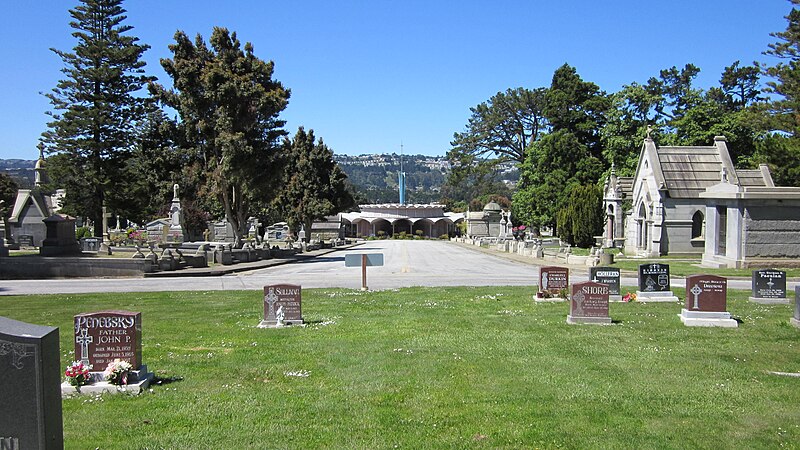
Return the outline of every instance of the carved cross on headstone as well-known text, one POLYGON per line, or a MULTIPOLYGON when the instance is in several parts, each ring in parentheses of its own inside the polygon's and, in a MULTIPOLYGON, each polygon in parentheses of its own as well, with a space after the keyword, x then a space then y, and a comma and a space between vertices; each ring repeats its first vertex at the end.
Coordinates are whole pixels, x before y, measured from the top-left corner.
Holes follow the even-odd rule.
POLYGON ((585 295, 581 292, 576 293, 578 294, 573 295, 573 299, 575 302, 575 308, 574 315, 579 317, 584 315, 583 304, 584 299, 585 301, 585 295))
POLYGON ((273 288, 270 288, 267 295, 266 300, 268 307, 268 312, 266 320, 275 320, 276 318, 275 308, 275 304, 278 300, 278 296, 275 293, 273 288))
POLYGON ((772 288, 775 284, 772 280, 771 278, 766 284, 770 287, 768 288, 772 289, 772 288))
POLYGON ((88 335, 88 328, 82 328, 79 335, 75 338, 77 343, 81 345, 81 362, 85 364, 85 365, 89 365, 88 345, 93 342, 93 337, 90 335, 88 335))
POLYGON ((694 302, 693 309, 699 309, 699 296, 703 291, 703 290, 699 285, 695 285, 690 291, 694 296, 694 302))

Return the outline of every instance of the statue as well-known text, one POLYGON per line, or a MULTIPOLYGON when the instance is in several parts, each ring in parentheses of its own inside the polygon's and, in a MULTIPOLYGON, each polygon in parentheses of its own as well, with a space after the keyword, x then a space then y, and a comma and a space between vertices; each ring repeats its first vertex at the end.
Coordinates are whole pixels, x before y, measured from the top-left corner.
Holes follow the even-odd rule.
POLYGON ((179 186, 177 183, 173 185, 173 201, 176 200, 178 200, 178 192, 179 186))
POLYGON ((284 325, 284 314, 282 305, 279 305, 279 306, 276 313, 276 327, 280 327, 284 325))

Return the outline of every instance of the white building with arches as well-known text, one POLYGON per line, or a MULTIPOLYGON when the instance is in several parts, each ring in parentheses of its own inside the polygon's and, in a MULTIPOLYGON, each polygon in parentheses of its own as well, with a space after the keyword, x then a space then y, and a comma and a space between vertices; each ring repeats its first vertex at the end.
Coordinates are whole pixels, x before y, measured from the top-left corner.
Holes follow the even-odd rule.
POLYGON ((604 195, 604 208, 607 218, 603 239, 604 245, 623 248, 628 256, 653 257, 669 254, 703 254, 705 247, 707 200, 700 195, 707 189, 723 182, 739 187, 775 187, 768 169, 764 164, 755 170, 736 170, 730 158, 725 138, 721 136, 716 137, 712 146, 670 146, 660 147, 648 136, 643 143, 636 172, 633 178, 616 177, 613 171, 606 183, 604 195))
POLYGON ((464 213, 444 212, 444 205, 438 204, 379 204, 359 205, 360 212, 343 213, 340 215, 347 228, 348 236, 363 237, 378 236, 382 235, 391 236, 404 232, 408 235, 416 235, 419 230, 423 236, 434 238, 455 233, 455 224, 464 220, 464 213))

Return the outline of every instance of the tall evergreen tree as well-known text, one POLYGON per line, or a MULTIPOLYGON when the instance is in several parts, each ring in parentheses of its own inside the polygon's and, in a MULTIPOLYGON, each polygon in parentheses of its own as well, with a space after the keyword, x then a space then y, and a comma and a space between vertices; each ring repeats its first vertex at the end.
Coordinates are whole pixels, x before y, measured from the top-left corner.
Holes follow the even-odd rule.
POLYGON ((278 119, 279 113, 287 106, 290 93, 279 81, 273 79, 274 63, 256 58, 252 44, 248 43, 242 46, 235 33, 230 33, 226 28, 215 27, 210 38, 210 48, 198 34, 194 43, 180 30, 175 35, 176 43, 169 45, 174 59, 162 59, 161 64, 173 81, 174 90, 151 84, 151 92, 166 105, 178 111, 186 148, 191 154, 191 160, 200 167, 199 177, 202 194, 219 203, 233 229, 237 246, 241 245, 248 226, 247 219, 257 203, 274 191, 274 183, 280 179, 281 166, 277 163, 277 154, 280 148, 279 138, 286 134, 283 129, 284 121, 278 119))
MULTIPOLYGON (((121 0, 81 0, 81 4, 69 11, 73 19, 70 23, 77 43, 71 52, 52 49, 62 60, 65 65, 62 71, 65 77, 47 96, 53 107, 49 129, 42 135, 50 153, 59 153, 64 157, 54 159, 54 163, 67 166, 53 171, 69 175, 53 181, 67 190, 62 211, 80 216, 87 216, 97 224, 102 222, 102 207, 107 205, 111 211, 124 212, 128 199, 127 189, 118 189, 128 181, 123 171, 136 141, 137 126, 144 118, 147 108, 147 100, 136 94, 151 79, 144 74, 142 55, 150 46, 138 44, 138 38, 126 34, 134 27, 122 24, 126 18, 121 0)), ((98 225, 93 233, 100 237, 103 231, 98 225)))
POLYGON ((288 220, 291 227, 297 230, 302 224, 306 232, 306 240, 310 238, 312 223, 316 220, 345 210, 353 205, 355 201, 346 183, 347 177, 333 158, 333 152, 320 140, 316 142, 313 130, 307 132, 300 126, 293 139, 284 139, 282 156, 286 170, 279 196, 275 200, 276 205, 288 220))

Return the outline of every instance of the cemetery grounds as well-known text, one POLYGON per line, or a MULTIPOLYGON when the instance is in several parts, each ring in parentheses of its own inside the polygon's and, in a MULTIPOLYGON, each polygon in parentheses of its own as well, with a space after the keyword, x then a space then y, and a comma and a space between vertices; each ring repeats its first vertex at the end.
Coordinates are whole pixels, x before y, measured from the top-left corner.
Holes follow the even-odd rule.
MULTIPOLYGON (((683 327, 678 317, 681 306, 675 303, 611 303, 612 326, 567 326, 568 303, 534 303, 534 287, 463 287, 459 288, 411 288, 373 292, 338 289, 303 290, 304 325, 273 329, 255 328, 263 316, 263 293, 255 291, 181 292, 0 297, 2 314, 19 321, 59 327, 62 368, 75 359, 72 331, 73 315, 83 312, 117 309, 142 312, 143 362, 156 373, 157 381, 140 396, 109 395, 68 398, 62 404, 66 448, 760 448, 800 448, 800 379, 769 372, 800 373, 800 331, 788 324, 792 306, 748 303, 749 291, 728 291, 728 310, 741 322, 737 329, 683 327)), ((683 289, 673 289, 683 299, 683 289)))

